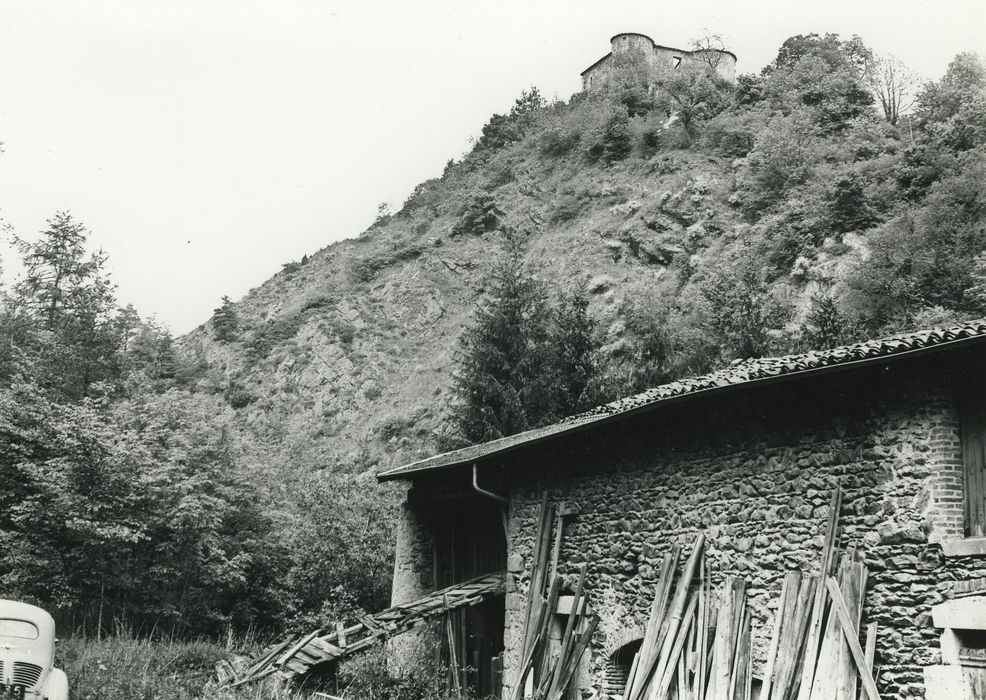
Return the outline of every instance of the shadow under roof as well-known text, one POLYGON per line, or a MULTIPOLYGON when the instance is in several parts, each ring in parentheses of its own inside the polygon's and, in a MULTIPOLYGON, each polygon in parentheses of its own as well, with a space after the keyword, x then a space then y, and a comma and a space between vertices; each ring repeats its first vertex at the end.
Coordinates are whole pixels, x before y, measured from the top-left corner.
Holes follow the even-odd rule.
POLYGON ((721 393, 727 390, 780 379, 851 368, 867 363, 901 358, 964 345, 969 341, 986 340, 986 320, 980 319, 953 326, 916 331, 834 348, 778 357, 753 359, 737 362, 726 368, 702 375, 671 382, 597 407, 587 412, 550 425, 438 455, 383 472, 376 477, 380 482, 402 479, 410 479, 423 474, 464 466, 494 456, 584 430, 589 427, 618 420, 676 400, 721 393))

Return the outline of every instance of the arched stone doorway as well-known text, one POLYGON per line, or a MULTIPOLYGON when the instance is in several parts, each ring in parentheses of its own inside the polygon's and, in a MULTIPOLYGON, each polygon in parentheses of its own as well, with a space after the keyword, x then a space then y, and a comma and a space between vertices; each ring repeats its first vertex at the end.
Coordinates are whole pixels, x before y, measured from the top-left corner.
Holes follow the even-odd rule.
POLYGON ((603 676, 602 691, 604 699, 613 696, 621 696, 623 692, 630 673, 634 658, 642 645, 642 638, 637 638, 624 644, 612 652, 606 664, 603 676))

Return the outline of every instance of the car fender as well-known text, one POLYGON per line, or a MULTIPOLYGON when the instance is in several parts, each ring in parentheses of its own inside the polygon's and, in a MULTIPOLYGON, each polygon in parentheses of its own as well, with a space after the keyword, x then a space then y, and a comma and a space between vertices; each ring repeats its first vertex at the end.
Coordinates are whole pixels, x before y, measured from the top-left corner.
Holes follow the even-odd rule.
POLYGON ((45 683, 43 694, 44 700, 69 700, 69 689, 67 677, 62 669, 53 668, 49 673, 45 683))

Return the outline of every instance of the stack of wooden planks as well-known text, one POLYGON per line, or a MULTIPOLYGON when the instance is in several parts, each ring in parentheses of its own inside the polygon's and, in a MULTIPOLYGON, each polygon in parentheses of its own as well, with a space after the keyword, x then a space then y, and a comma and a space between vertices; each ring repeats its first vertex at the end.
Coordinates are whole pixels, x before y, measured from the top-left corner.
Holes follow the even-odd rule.
POLYGON ((538 519, 526 609, 520 671, 516 679, 512 698, 516 700, 563 700, 598 624, 598 617, 590 614, 585 591, 586 565, 581 567, 564 628, 559 640, 552 640, 552 631, 559 618, 557 614, 563 579, 557 572, 563 526, 562 507, 557 510, 548 504, 545 496, 542 500, 538 519))
POLYGON ((306 674, 317 666, 334 662, 367 649, 388 638, 422 625, 452 611, 477 604, 504 593, 504 573, 495 573, 479 577, 435 592, 413 601, 395 606, 370 616, 362 617, 357 623, 347 626, 338 623, 333 631, 320 629, 298 637, 290 638, 270 647, 244 671, 223 679, 228 686, 236 686, 274 676, 284 680, 291 680, 306 674))
MULTIPOLYGON (((704 562, 705 536, 699 535, 685 564, 676 578, 680 553, 676 547, 664 559, 643 642, 633 662, 622 700, 750 700, 754 697, 753 622, 747 599, 745 579, 728 576, 713 597, 704 562)), ((873 669, 877 630, 874 622, 866 628, 865 650, 860 646, 859 636, 867 574, 862 556, 854 550, 840 551, 838 522, 842 496, 840 487, 833 494, 818 577, 791 570, 784 578, 757 698, 766 700, 879 700, 873 669)))

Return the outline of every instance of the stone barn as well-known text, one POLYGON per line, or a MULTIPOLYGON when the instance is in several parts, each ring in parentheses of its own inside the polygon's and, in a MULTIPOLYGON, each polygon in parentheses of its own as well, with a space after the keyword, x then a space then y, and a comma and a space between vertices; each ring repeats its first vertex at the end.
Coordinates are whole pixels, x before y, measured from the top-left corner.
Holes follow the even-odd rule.
MULTIPOLYGON (((516 676, 536 510, 542 496, 564 506, 567 520, 559 570, 572 575, 586 563, 588 599, 601 622, 584 657, 571 698, 617 692, 643 635, 660 559, 676 543, 686 544, 704 532, 710 577, 717 583, 730 574, 746 577, 753 614, 755 650, 767 645, 773 614, 765 602, 776 599, 785 570, 817 571, 830 494, 837 483, 843 488, 842 522, 845 541, 863 552, 870 573, 865 592, 866 619, 880 624, 875 663, 882 698, 961 698, 986 665, 986 320, 791 356, 745 361, 716 372, 667 384, 553 425, 441 455, 382 473, 379 480, 397 482, 407 489, 398 529, 393 596, 394 605, 482 573, 504 572, 504 594, 460 614, 460 662, 473 668, 468 682, 482 694, 509 697, 516 676)), ((567 611, 558 606, 559 628, 567 611)))

